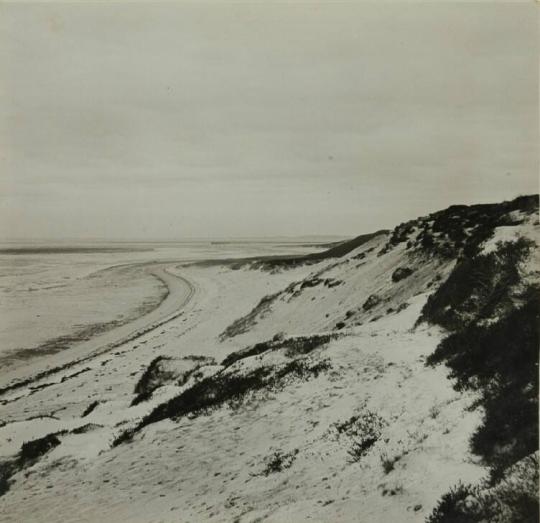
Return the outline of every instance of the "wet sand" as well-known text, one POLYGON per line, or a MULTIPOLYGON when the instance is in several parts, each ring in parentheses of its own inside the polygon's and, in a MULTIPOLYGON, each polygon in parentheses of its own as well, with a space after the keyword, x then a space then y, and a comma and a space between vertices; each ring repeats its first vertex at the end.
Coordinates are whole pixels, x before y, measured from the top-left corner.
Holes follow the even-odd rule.
POLYGON ((61 369, 104 353, 157 327, 176 317, 180 313, 182 308, 193 296, 196 291, 195 286, 184 278, 169 271, 176 263, 159 263, 135 264, 139 266, 143 265, 146 272, 161 281, 167 288, 166 296, 156 308, 128 323, 100 332, 98 326, 94 335, 88 332, 89 339, 74 340, 68 349, 50 352, 45 346, 41 355, 38 349, 32 351, 31 358, 21 357, 18 363, 14 365, 0 377, 0 389, 4 391, 13 389, 29 383, 33 378, 52 373, 57 369, 61 369))

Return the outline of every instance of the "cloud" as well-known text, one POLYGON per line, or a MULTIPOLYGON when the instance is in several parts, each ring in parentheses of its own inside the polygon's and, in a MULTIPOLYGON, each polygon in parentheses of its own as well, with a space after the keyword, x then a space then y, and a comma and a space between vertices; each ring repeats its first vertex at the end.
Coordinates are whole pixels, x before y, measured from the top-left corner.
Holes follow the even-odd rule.
POLYGON ((537 32, 535 8, 532 4, 410 4, 338 3, 302 4, 170 3, 6 4, 2 6, 0 49, 3 101, 0 105, 0 169, 7 174, 0 182, 3 198, 1 236, 80 236, 94 229, 109 237, 132 237, 144 228, 148 235, 180 235, 170 227, 181 216, 180 236, 332 233, 355 234, 452 203, 495 200, 536 190, 537 156, 537 32), (73 199, 84 198, 83 209, 71 205, 73 199))

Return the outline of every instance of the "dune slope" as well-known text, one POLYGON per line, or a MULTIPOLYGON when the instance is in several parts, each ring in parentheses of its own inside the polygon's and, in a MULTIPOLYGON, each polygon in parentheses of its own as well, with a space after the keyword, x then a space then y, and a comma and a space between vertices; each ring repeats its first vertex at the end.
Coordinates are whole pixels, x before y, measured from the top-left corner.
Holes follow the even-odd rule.
POLYGON ((4 521, 239 521, 355 521, 376 522, 399 521, 533 521, 538 511, 538 404, 538 260, 538 197, 524 197, 501 204, 453 207, 374 234, 324 256, 287 263, 252 263, 241 265, 177 266, 174 270, 198 289, 179 316, 110 351, 2 396, 0 489, 4 521), (512 334, 519 323, 521 335, 512 334))

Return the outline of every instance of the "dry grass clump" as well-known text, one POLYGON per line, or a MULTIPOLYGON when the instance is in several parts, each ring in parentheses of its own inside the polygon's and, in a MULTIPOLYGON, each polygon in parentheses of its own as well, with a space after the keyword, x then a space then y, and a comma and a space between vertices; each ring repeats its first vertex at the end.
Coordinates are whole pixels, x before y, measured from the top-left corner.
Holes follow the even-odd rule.
POLYGON ((266 458, 264 464, 264 468, 261 475, 267 476, 271 474, 282 472, 282 471, 291 467, 294 462, 299 451, 296 449, 292 451, 287 453, 282 451, 276 451, 266 458))
POLYGON ((358 462, 365 456, 381 436, 382 431, 386 425, 385 420, 371 411, 367 410, 363 410, 360 414, 355 415, 343 422, 333 424, 331 428, 335 432, 338 437, 346 437, 350 442, 350 446, 348 452, 351 462, 358 462))

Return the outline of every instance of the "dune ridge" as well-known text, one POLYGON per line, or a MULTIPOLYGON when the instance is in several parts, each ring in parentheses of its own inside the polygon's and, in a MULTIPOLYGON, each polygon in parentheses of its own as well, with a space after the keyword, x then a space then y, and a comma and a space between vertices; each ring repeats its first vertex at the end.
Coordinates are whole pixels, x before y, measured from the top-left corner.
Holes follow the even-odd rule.
POLYGON ((5 521, 101 521, 252 521, 367 521, 372 522, 533 521, 538 514, 538 294, 540 279, 538 252, 538 196, 529 196, 498 204, 455 206, 337 246, 315 256, 198 264, 167 264, 166 275, 187 279, 196 290, 166 321, 89 358, 3 392, 0 434, 0 485, 5 521))

